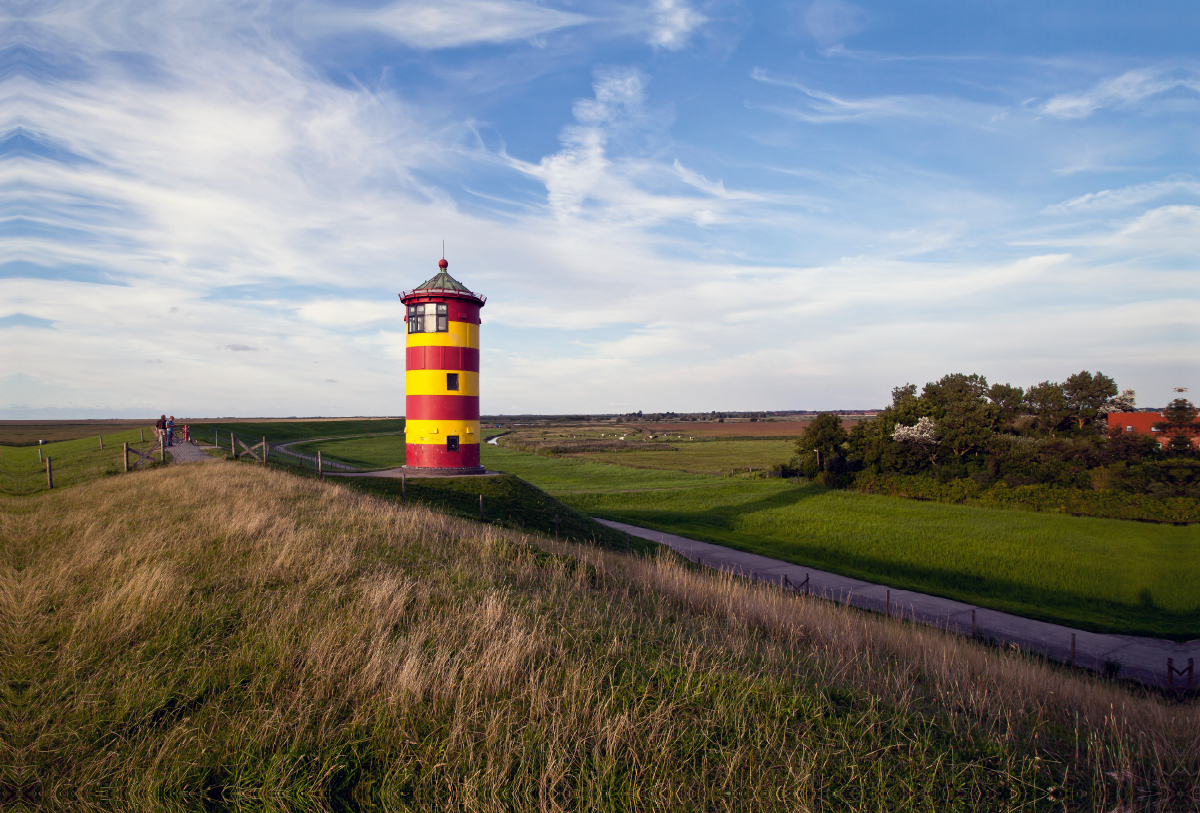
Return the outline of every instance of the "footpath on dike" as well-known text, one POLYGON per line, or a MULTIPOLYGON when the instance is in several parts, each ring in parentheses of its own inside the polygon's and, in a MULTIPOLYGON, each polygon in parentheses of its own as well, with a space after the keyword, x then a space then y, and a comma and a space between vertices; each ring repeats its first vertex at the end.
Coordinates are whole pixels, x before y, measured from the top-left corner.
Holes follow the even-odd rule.
POLYGON ((624 523, 595 518, 607 527, 662 544, 694 563, 753 580, 797 589, 807 578, 810 595, 971 636, 973 628, 976 637, 1018 647, 1024 651, 1041 654, 1064 664, 1070 663, 1074 636, 1074 665, 1104 673, 1108 664, 1119 663, 1118 677, 1162 688, 1187 688, 1187 675, 1168 675, 1168 658, 1176 669, 1186 669, 1189 657, 1195 660, 1193 688, 1200 686, 1200 638, 1182 643, 1153 638, 1089 632, 1027 618, 927 594, 891 588, 763 556, 624 523))

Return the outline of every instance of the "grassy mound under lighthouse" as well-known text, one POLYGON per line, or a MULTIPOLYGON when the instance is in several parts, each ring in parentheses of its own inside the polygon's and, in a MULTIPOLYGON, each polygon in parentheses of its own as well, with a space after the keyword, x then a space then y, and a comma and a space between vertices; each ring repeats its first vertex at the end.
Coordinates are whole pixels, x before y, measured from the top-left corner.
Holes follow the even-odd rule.
POLYGON ((487 298, 471 291, 448 274, 448 262, 442 258, 436 275, 418 287, 399 294, 406 307, 407 336, 406 367, 406 468, 457 474, 485 473, 480 465, 479 384, 479 339, 480 311, 487 298))

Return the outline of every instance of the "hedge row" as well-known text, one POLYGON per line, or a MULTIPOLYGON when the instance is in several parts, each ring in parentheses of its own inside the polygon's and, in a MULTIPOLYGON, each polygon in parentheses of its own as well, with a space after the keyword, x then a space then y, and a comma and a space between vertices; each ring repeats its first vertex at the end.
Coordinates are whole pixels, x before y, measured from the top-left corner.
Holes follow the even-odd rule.
POLYGON ((925 477, 861 472, 854 477, 854 488, 861 492, 983 507, 1017 509, 1109 518, 1179 523, 1200 521, 1200 500, 1188 497, 1158 497, 1152 495, 1056 487, 1040 484, 1010 487, 1002 481, 985 487, 968 478, 941 482, 925 477))

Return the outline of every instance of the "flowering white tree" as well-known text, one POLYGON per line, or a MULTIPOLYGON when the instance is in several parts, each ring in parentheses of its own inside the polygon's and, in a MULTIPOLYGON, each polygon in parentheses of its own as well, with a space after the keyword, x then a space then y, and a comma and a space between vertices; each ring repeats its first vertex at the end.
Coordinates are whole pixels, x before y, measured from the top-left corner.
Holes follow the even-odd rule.
POLYGON ((1109 399, 1099 410, 1100 414, 1131 412, 1136 409, 1136 392, 1132 389, 1127 389, 1122 391, 1117 395, 1109 399))
POLYGON ((936 462, 936 452, 938 441, 938 428, 936 423, 928 417, 920 417, 915 425, 910 426, 900 425, 895 428, 892 439, 899 442, 916 444, 921 447, 929 454, 931 462, 936 462))

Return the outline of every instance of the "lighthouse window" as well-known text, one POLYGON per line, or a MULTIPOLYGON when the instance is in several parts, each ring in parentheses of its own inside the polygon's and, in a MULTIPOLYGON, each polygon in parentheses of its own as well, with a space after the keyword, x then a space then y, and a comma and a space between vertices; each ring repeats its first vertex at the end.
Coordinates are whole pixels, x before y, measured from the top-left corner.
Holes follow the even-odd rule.
POLYGON ((448 391, 459 391, 459 377, 458 373, 447 373, 447 383, 446 387, 448 391))
POLYGON ((408 333, 417 333, 448 332, 448 304, 427 303, 425 304, 409 306, 408 319, 408 333))
POLYGON ((447 441, 446 445, 447 451, 453 452, 459 450, 459 436, 452 435, 447 437, 447 441))

